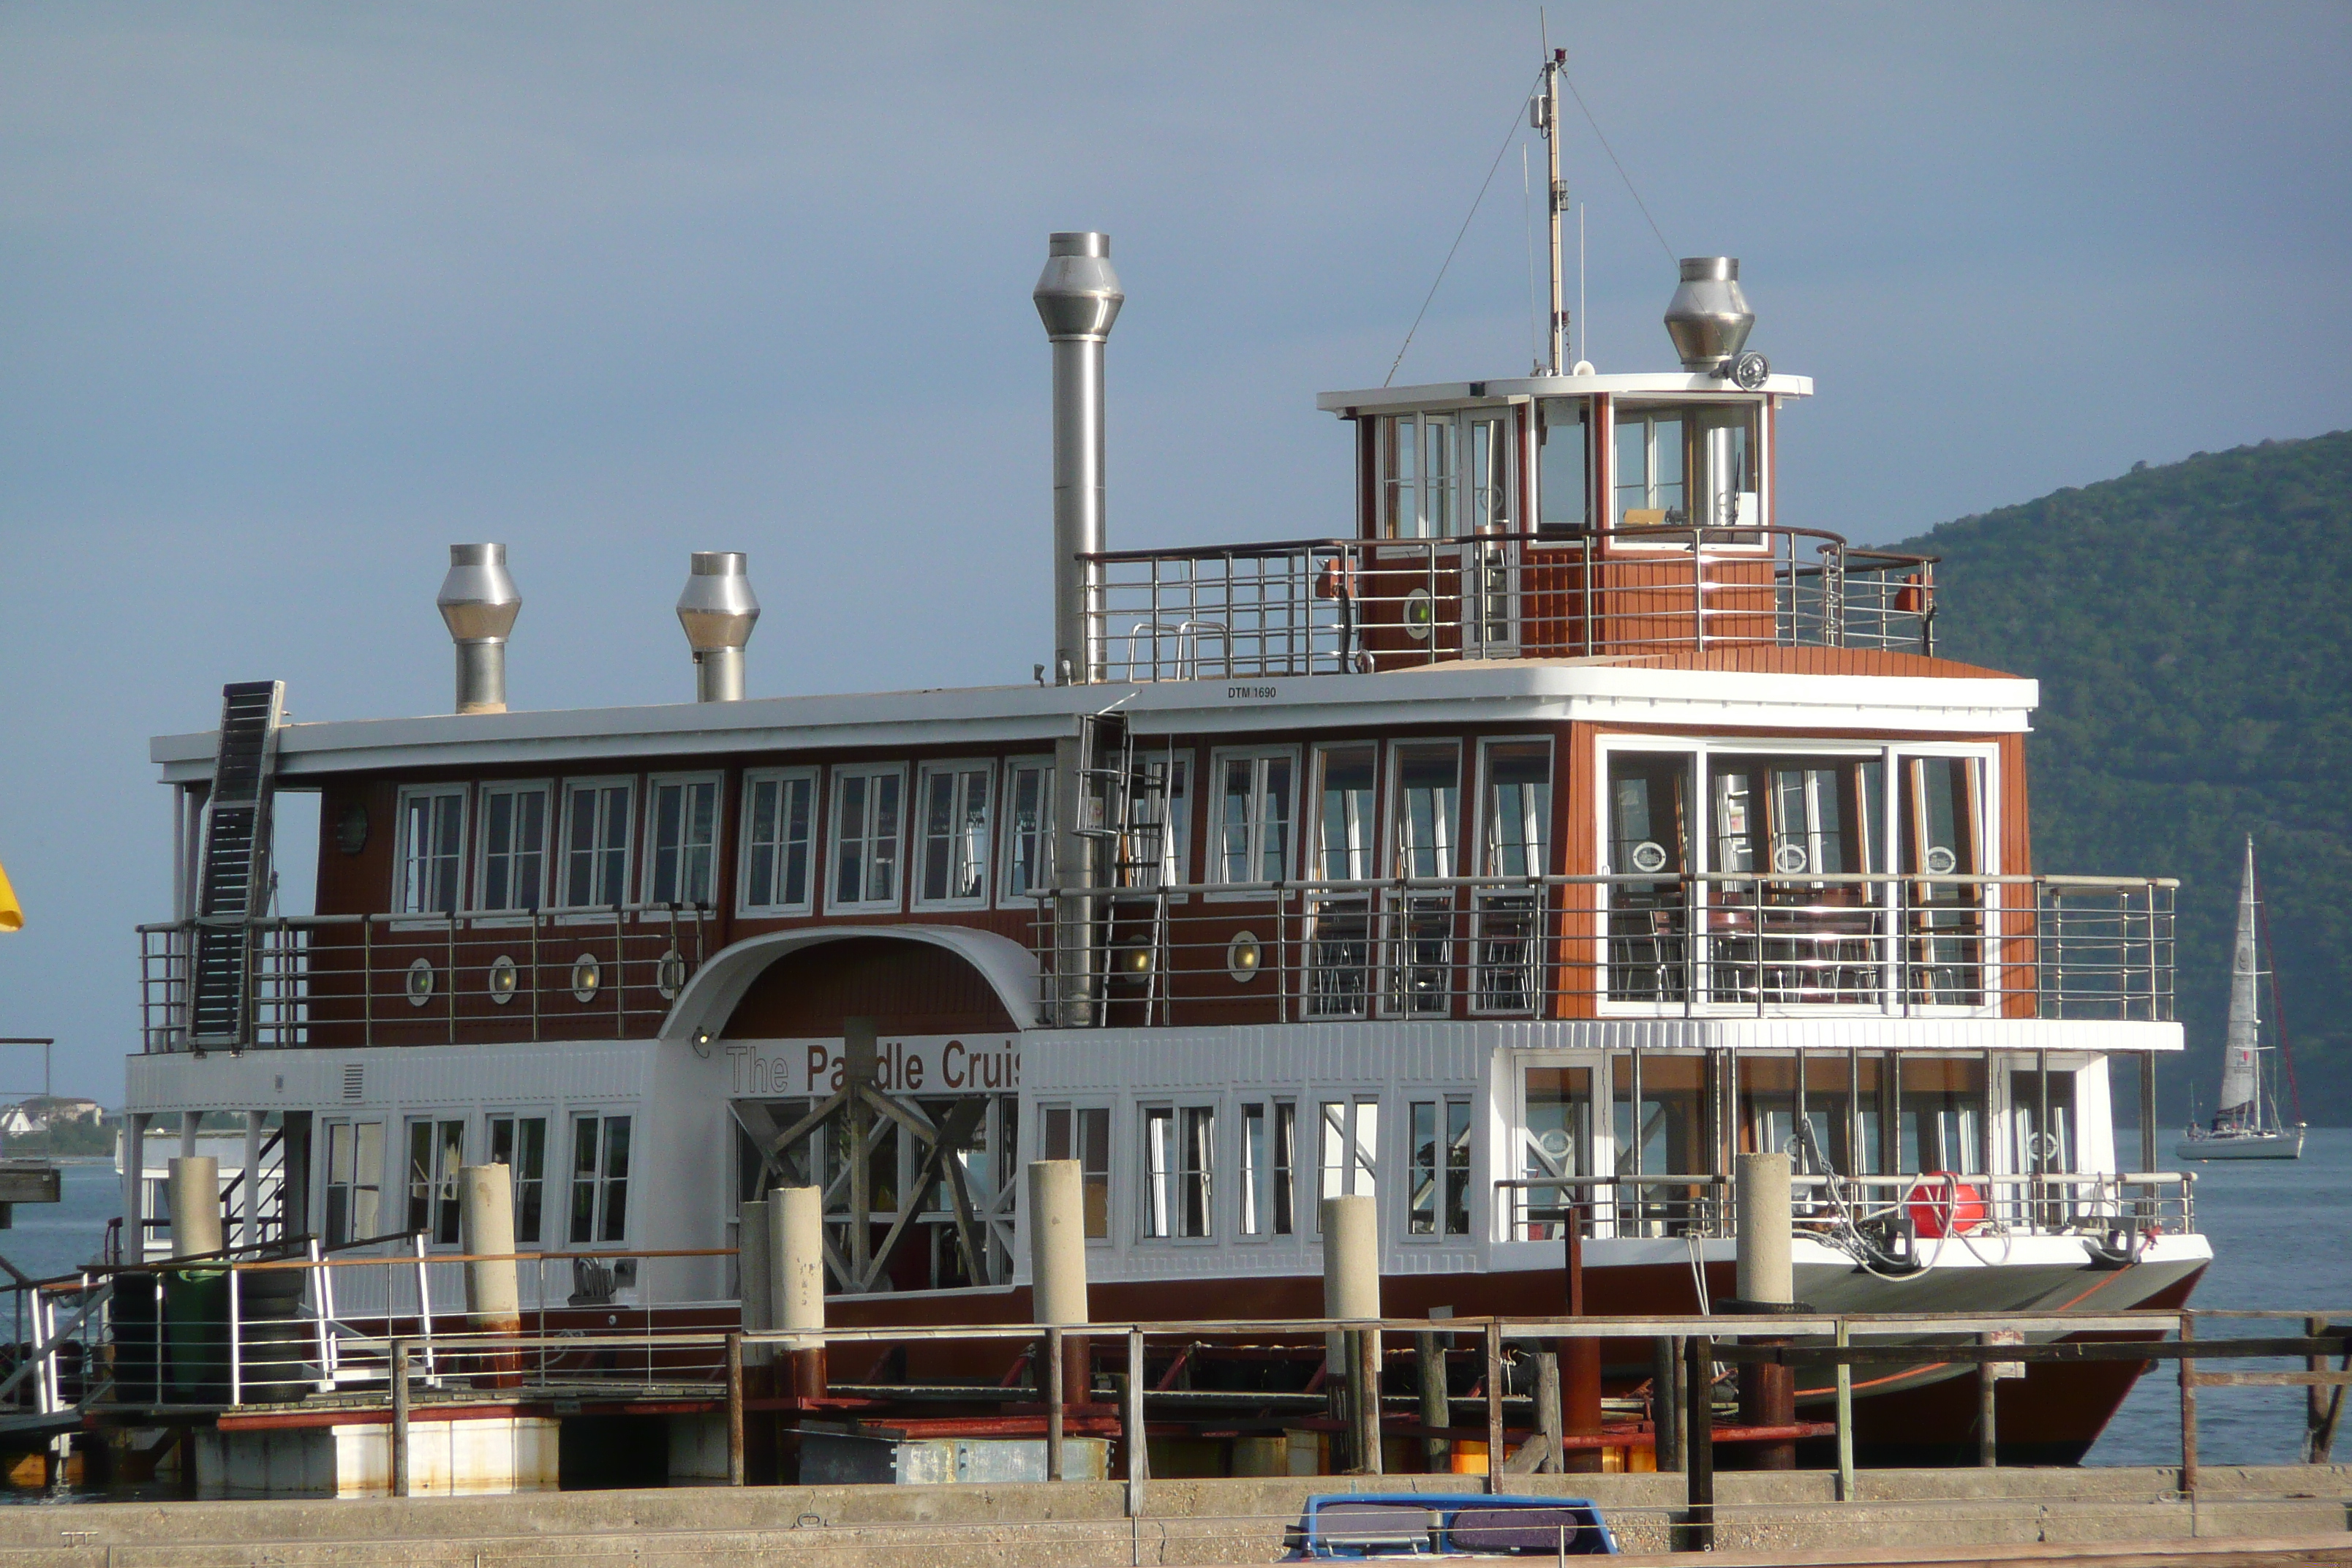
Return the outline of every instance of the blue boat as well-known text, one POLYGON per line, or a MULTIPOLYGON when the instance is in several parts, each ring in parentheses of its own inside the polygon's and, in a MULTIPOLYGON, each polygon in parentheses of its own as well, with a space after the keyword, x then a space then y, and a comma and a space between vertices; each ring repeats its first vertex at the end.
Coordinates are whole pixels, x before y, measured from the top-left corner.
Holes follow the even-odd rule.
POLYGON ((1480 1494, 1349 1492, 1309 1497, 1303 1515, 1298 1556, 1310 1559, 1358 1559, 1399 1557, 1615 1555, 1620 1551, 1595 1502, 1586 1499, 1480 1494))

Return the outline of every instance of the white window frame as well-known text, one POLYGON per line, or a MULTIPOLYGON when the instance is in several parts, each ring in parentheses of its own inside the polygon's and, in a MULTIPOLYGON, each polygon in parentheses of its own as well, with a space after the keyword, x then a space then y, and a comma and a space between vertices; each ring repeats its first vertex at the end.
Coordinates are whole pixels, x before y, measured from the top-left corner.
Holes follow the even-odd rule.
POLYGON ((1083 1226, 1084 1190, 1087 1175, 1084 1155, 1083 1117, 1091 1114, 1101 1116, 1104 1134, 1102 1179, 1104 1197, 1101 1234, 1088 1233, 1085 1238, 1088 1247, 1109 1247, 1116 1245, 1118 1204, 1122 1184, 1118 1178, 1118 1105, 1108 1100, 1057 1100, 1040 1102, 1028 1116, 1031 1126, 1025 1135, 1033 1141, 1032 1159, 1069 1158, 1081 1164, 1081 1200, 1083 1226), (1066 1113, 1071 1118, 1072 1146, 1077 1152, 1055 1156, 1046 1144, 1047 1118, 1055 1112, 1066 1113))
POLYGON ((462 1170, 468 1162, 473 1142, 470 1118, 462 1110, 454 1113, 426 1110, 406 1113, 402 1121, 400 1191, 404 1227, 415 1230, 413 1206, 416 1202, 417 1173, 414 1160, 414 1143, 417 1129, 426 1130, 429 1164, 424 1178, 426 1244, 431 1250, 454 1251, 462 1246, 462 1170), (445 1169, 442 1159, 448 1150, 443 1141, 443 1131, 454 1125, 458 1132, 456 1166, 445 1169), (445 1217, 458 1234, 445 1238, 440 1233, 445 1217))
MULTIPOLYGON (((1223 748, 1213 751, 1209 774, 1209 843, 1203 846, 1205 884, 1229 884, 1226 868, 1223 776, 1228 763, 1244 761, 1253 765, 1246 853, 1252 873, 1264 869, 1264 815, 1259 806, 1265 797, 1265 764, 1279 759, 1290 765, 1286 822, 1288 841, 1284 849, 1281 879, 1297 878, 1304 837, 1300 819, 1303 767, 1300 749, 1295 746, 1223 748)), ((1223 900, 1262 900, 1272 897, 1270 892, 1252 889, 1212 895, 1223 900)), ((1243 880, 1252 882, 1265 879, 1254 875, 1243 880)))
POLYGON ((1491 853, 1496 842, 1491 837, 1490 797, 1492 793, 1490 759, 1495 748, 1508 745, 1543 745, 1548 754, 1546 818, 1542 825, 1543 864, 1536 868, 1537 877, 1549 877, 1553 861, 1559 851, 1554 826, 1560 799, 1559 748, 1549 733, 1490 735, 1475 737, 1475 774, 1465 784, 1474 795, 1462 810, 1465 847, 1475 852, 1465 862, 1474 868, 1469 874, 1484 877, 1504 874, 1493 868, 1491 853))
POLYGON ((1003 783, 997 816, 998 861, 994 881, 997 907, 1035 915, 1041 906, 1030 889, 1015 887, 1014 865, 1024 839, 1013 813, 1022 775, 1034 773, 1040 778, 1041 820, 1035 836, 1043 882, 1031 882, 1030 888, 1051 887, 1055 865, 1056 763, 1052 754, 1014 756, 1004 759, 1001 774, 1003 783))
MULTIPOLYGON (((1609 397, 1601 446, 1608 471, 1601 498, 1612 552, 1689 552, 1689 540, 1640 538, 1627 535, 1619 500, 1620 479, 1617 459, 1617 434, 1621 426, 1668 409, 1687 411, 1700 407, 1752 407, 1755 411, 1755 439, 1758 484, 1756 528, 1762 528, 1771 520, 1771 402, 1768 395, 1707 397, 1679 394, 1671 396, 1609 397)), ((1769 534, 1759 534, 1754 543, 1711 542, 1704 549, 1707 556, 1769 554, 1773 547, 1769 534)), ((1686 445, 1683 482, 1685 519, 1689 512, 1692 479, 1686 445)), ((1654 481, 1645 475, 1645 499, 1654 499, 1654 481)), ((1654 469, 1654 432, 1644 442, 1654 469)), ((1691 526, 1686 521, 1648 526, 1676 530, 1691 526)))
MULTIPOLYGON (((909 833, 914 847, 910 896, 916 909, 986 909, 991 901, 999 798, 997 768, 992 758, 964 758, 923 763, 917 770, 915 789, 908 815, 909 833), (988 796, 982 812, 981 842, 973 863, 978 874, 979 890, 971 896, 949 895, 935 899, 924 896, 923 888, 929 879, 932 850, 928 826, 928 801, 933 780, 941 777, 980 777, 988 796)), ((960 783, 952 786, 954 797, 961 802, 967 785, 960 783)), ((950 842, 961 837, 961 828, 950 826, 950 842)))
MULTIPOLYGON (((1168 792, 1165 802, 1169 820, 1160 824, 1161 849, 1157 870, 1145 871, 1131 886, 1146 889, 1172 885, 1189 885, 1192 880, 1192 807, 1197 793, 1200 763, 1193 749, 1143 749, 1139 741, 1136 761, 1139 766, 1158 765, 1169 768, 1171 778, 1181 775, 1183 788, 1168 792)), ((1183 902, 1187 895, 1172 895, 1171 902, 1183 902)))
POLYGON ((396 821, 398 826, 394 889, 396 913, 426 921, 457 918, 467 912, 466 873, 470 846, 471 787, 462 783, 402 786, 397 795, 396 821), (411 833, 411 807, 414 803, 429 800, 452 800, 456 802, 457 844, 455 863, 448 868, 450 910, 445 910, 413 904, 411 867, 415 854, 411 833))
POLYGON ((564 1152, 557 1142, 566 1121, 558 1109, 545 1104, 531 1106, 499 1106, 484 1110, 481 1158, 487 1163, 496 1163, 495 1125, 502 1121, 517 1124, 534 1120, 543 1123, 540 1173, 536 1179, 541 1193, 537 1230, 528 1235, 523 1231, 520 1184, 524 1178, 509 1163, 509 1182, 517 1247, 530 1250, 548 1244, 547 1233, 551 1215, 569 1213, 556 1195, 568 1199, 568 1167, 564 1171, 565 1183, 561 1188, 551 1171, 564 1152))
POLYGON ((649 905, 660 900, 713 910, 719 900, 722 849, 725 837, 725 779, 718 773, 655 773, 647 778, 644 791, 642 837, 645 851, 639 858, 640 901, 649 905), (687 820, 685 809, 696 786, 707 786, 711 790, 710 840, 708 863, 710 886, 708 899, 657 900, 655 895, 662 851, 656 833, 660 792, 667 786, 681 789, 681 837, 677 851, 680 858, 679 879, 683 883, 684 862, 688 847, 684 836, 687 820))
POLYGON ((532 916, 548 909, 553 889, 556 837, 561 814, 561 798, 551 779, 488 782, 477 786, 474 864, 472 880, 473 907, 487 919, 476 923, 527 923, 532 916), (493 907, 488 900, 488 871, 493 850, 489 839, 493 802, 499 797, 520 797, 535 793, 544 799, 536 902, 526 907, 513 902, 511 886, 507 902, 493 907))
MULTIPOLYGON (((314 1132, 319 1162, 319 1235, 331 1238, 334 1188, 341 1185, 345 1194, 344 1221, 351 1232, 333 1245, 342 1246, 380 1235, 386 1158, 383 1135, 386 1118, 380 1114, 331 1115, 318 1117, 314 1132), (352 1165, 347 1180, 337 1182, 334 1173, 334 1133, 339 1129, 348 1131, 352 1165), (377 1146, 373 1170, 368 1170, 361 1162, 363 1127, 373 1129, 377 1146), (365 1227, 356 1224, 362 1193, 373 1194, 372 1219, 365 1227)), ((405 1211, 405 1181, 400 1188, 404 1217, 405 1211)), ((404 1177, 406 1154, 400 1152, 404 1177)))
POLYGON ((1479 1099, 1473 1086, 1415 1084, 1405 1093, 1402 1133, 1404 1142, 1401 1192, 1403 1212, 1400 1236, 1414 1246, 1474 1246, 1478 1235, 1479 1099), (1416 1134, 1412 1123, 1413 1110, 1423 1104, 1434 1107, 1435 1194, 1431 1232, 1413 1232, 1413 1185, 1416 1179, 1416 1134), (1460 1231, 1446 1231, 1447 1200, 1454 1193, 1448 1127, 1452 1112, 1458 1108, 1465 1119, 1468 1142, 1468 1162, 1462 1171, 1459 1190, 1465 1226, 1460 1231))
POLYGON ((1313 1141, 1312 1189, 1315 1210, 1314 1234, 1320 1235, 1321 1200, 1329 1195, 1369 1195, 1376 1198, 1387 1181, 1385 1143, 1394 1143, 1387 1129, 1392 1121, 1379 1090, 1318 1087, 1303 1103, 1313 1106, 1313 1119, 1301 1118, 1310 1129, 1313 1141), (1334 1104, 1345 1107, 1340 1127, 1343 1155, 1339 1193, 1325 1192, 1324 1134, 1328 1124, 1326 1112, 1334 1104), (1362 1128, 1362 1111, 1369 1105, 1374 1113, 1369 1151, 1362 1128))
MULTIPOLYGON (((830 770, 824 905, 828 913, 897 913, 905 907, 907 896, 907 853, 911 802, 908 787, 908 769, 904 763, 835 764, 830 770), (892 836, 892 886, 887 898, 843 900, 837 897, 839 861, 844 817, 843 796, 850 779, 869 780, 867 794, 871 797, 871 781, 894 778, 898 785, 897 819, 892 836)), ((879 835, 862 833, 859 885, 861 892, 871 883, 871 854, 883 841, 879 835)), ((860 810, 870 816, 870 798, 860 810)))
POLYGON ((816 886, 825 868, 822 781, 817 767, 806 766, 747 770, 742 778, 740 819, 736 912, 741 917, 757 919, 806 915, 814 911, 816 886), (789 822, 788 790, 795 783, 806 787, 808 795, 808 833, 803 897, 797 900, 759 904, 751 900, 757 890, 752 866, 756 847, 753 827, 753 803, 760 786, 771 784, 779 786, 780 836, 774 842, 777 862, 774 883, 782 883, 782 861, 791 841, 780 835, 789 822))
MULTIPOLYGON (((1595 787, 1584 827, 1596 847, 1594 865, 1603 876, 1618 869, 1608 863, 1611 803, 1606 784, 1615 752, 1671 755, 1691 759, 1696 799, 1702 804, 1686 854, 1694 874, 1712 874, 1716 845, 1711 816, 1715 758, 1727 756, 1879 762, 1883 772, 1879 817, 1867 825, 1870 847, 1882 858, 1891 852, 1908 787, 1900 763, 1908 757, 1961 757, 1977 759, 1981 771, 1983 876, 2001 876, 2001 752, 1997 741, 1874 741, 1711 732, 1701 734, 1612 734, 1595 741, 1595 787)), ((1890 992, 1885 1005, 1910 1013, 1958 1016, 1997 1016, 2001 996, 2003 943, 1990 933, 1984 939, 1982 1004, 1901 1005, 1890 992)), ((1802 1004, 1767 1007, 1770 1016, 1882 1016, 1879 1005, 1802 1004)), ((1596 999, 1601 1016, 1654 1016, 1663 1010, 1684 1013, 1684 1002, 1613 1001, 1603 994, 1596 999)), ((1610 899, 1604 883, 1595 935, 1585 948, 1594 975, 1606 973, 1610 899)), ((1690 1009, 1699 1015, 1720 1013, 1754 1014, 1752 1004, 1720 1004, 1694 997, 1690 1009)), ((2004 908, 2000 886, 1988 884, 1982 909, 1990 931, 2004 908)))
POLYGON ((1135 1103, 1136 1152, 1139 1178, 1136 1238, 1139 1245, 1214 1246, 1220 1237, 1218 1206, 1222 1199, 1217 1170, 1218 1106, 1215 1100, 1150 1099, 1135 1103), (1165 1117, 1169 1125, 1169 1165, 1163 1173, 1153 1164, 1155 1152, 1149 1131, 1154 1119, 1165 1117), (1185 1229, 1188 1189, 1196 1179, 1201 1187, 1202 1231, 1189 1234, 1185 1229), (1153 1230, 1158 1183, 1166 1182, 1167 1229, 1153 1230), (1206 1163, 1196 1172, 1185 1162, 1195 1150, 1201 1151, 1206 1163), (1196 1141, 1192 1134, 1195 1117, 1208 1120, 1204 1137, 1196 1141))
MULTIPOLYGON (((635 775, 564 778, 560 784, 561 807, 556 863, 551 871, 555 881, 553 909, 574 913, 600 910, 626 902, 632 884, 631 874, 637 858, 637 807, 640 795, 639 781, 635 775), (605 889, 614 896, 601 903, 576 903, 572 900, 569 871, 575 797, 583 792, 616 789, 626 792, 618 814, 624 831, 623 863, 617 887, 605 889)), ((604 854, 600 847, 590 853, 604 854)))
POLYGON ((640 1173, 644 1162, 638 1134, 643 1119, 635 1108, 567 1107, 563 1115, 563 1173, 561 1246, 565 1248, 625 1248, 641 1205, 635 1201, 645 1177, 640 1173), (594 1121, 598 1128, 594 1171, 585 1179, 593 1191, 588 1239, 575 1241, 572 1235, 573 1192, 583 1182, 577 1168, 579 1131, 583 1121, 594 1121), (616 1120, 629 1122, 628 1163, 619 1177, 610 1175, 610 1124, 616 1120), (610 1187, 616 1180, 623 1185, 623 1224, 618 1237, 603 1236, 609 1223, 610 1187))
POLYGON ((1238 1243, 1251 1245, 1295 1243, 1303 1230, 1311 1232, 1313 1226, 1300 1222, 1300 1131, 1308 1125, 1301 1108, 1310 1102, 1293 1090, 1251 1090, 1237 1095, 1232 1108, 1232 1141, 1233 1237, 1238 1243), (1265 1195, 1274 1211, 1257 1215, 1256 1229, 1250 1226, 1255 1195, 1252 1182, 1257 1172, 1248 1145, 1249 1110, 1259 1110, 1265 1133, 1268 1167, 1265 1173, 1265 1195), (1286 1228, 1276 1228, 1281 1187, 1289 1187, 1289 1226, 1286 1228), (1290 1112, 1290 1143, 1286 1164, 1280 1155, 1281 1110, 1290 1112))

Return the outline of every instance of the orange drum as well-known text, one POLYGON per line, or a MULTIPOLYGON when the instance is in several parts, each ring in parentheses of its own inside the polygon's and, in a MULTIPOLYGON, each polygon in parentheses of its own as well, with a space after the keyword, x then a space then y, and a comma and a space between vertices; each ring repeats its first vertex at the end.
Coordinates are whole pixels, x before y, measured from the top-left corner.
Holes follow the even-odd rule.
POLYGON ((1985 1189, 1949 1172, 1924 1173, 1906 1197, 1905 1205, 1917 1237, 1932 1239, 1975 1230, 1989 1221, 1990 1214, 1985 1189))

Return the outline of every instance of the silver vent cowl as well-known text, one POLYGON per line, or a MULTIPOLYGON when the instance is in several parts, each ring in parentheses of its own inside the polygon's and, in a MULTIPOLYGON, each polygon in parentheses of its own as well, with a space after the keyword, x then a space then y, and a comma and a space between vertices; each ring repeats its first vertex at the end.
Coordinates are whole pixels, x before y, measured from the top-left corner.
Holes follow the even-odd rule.
POLYGON ((1755 321, 1739 284, 1739 263, 1734 257, 1685 258, 1680 263, 1680 281, 1664 320, 1684 369, 1697 374, 1724 375, 1745 344, 1755 321))
POLYGON ((744 648, 761 612, 747 576, 747 553, 740 552, 697 552, 692 554, 689 578, 677 605, 677 613, 690 644, 697 668, 698 701, 740 701, 744 695, 744 648))
POLYGON ((456 711, 460 714, 499 713, 506 710, 504 647, 523 602, 506 567, 506 547, 502 542, 450 545, 450 567, 436 600, 456 647, 456 711))

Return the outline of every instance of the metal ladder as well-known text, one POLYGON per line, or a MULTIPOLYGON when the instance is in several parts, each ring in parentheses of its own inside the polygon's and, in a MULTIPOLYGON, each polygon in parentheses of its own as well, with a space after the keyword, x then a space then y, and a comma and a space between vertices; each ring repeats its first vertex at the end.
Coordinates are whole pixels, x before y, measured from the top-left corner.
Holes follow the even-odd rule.
POLYGON ((264 913, 269 891, 270 805, 278 731, 283 717, 283 682, 257 681, 225 685, 214 782, 205 807, 187 1026, 192 1047, 241 1048, 250 1041, 252 1016, 252 921, 264 913))
MULTIPOLYGON (((1114 975, 1125 948, 1115 943, 1115 922, 1121 904, 1143 903, 1150 913, 1139 943, 1149 956, 1143 992, 1147 1023, 1166 1002, 1168 944, 1166 899, 1154 893, 1144 899, 1120 899, 1119 894, 1159 886, 1169 824, 1171 762, 1138 761, 1135 736, 1121 719, 1098 714, 1082 721, 1079 776, 1090 797, 1081 816, 1080 835, 1099 847, 1095 862, 1104 869, 1110 898, 1105 901, 1100 941, 1114 975), (1099 760, 1115 734, 1118 756, 1116 766, 1104 766, 1099 760)), ((1115 998, 1106 988, 1103 1005, 1115 998)))

